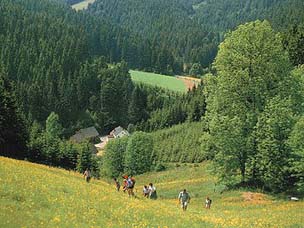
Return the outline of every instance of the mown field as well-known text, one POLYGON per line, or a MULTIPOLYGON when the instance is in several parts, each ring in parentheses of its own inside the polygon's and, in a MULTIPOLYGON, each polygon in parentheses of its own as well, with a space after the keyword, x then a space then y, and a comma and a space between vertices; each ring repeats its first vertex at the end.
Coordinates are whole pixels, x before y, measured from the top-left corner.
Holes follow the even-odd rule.
POLYGON ((116 192, 113 185, 101 180, 92 180, 90 184, 85 183, 80 174, 50 167, 0 157, 0 227, 138 227, 224 227, 303 227, 304 221, 304 216, 303 212, 304 202, 295 202, 285 201, 261 194, 236 191, 221 193, 223 186, 217 186, 209 164, 193 165, 183 165, 179 167, 173 166, 167 171, 142 175, 137 177, 136 198, 128 198, 125 194, 116 192), (182 212, 176 200, 178 193, 182 188, 188 188, 192 198, 188 212, 182 212), (159 199, 155 201, 144 199, 141 195, 141 189, 142 185, 150 182, 156 183, 159 199), (207 194, 214 200, 211 210, 204 210, 203 201, 207 194))
POLYGON ((134 82, 142 83, 154 86, 156 86, 179 92, 186 92, 187 88, 185 84, 182 80, 177 79, 177 78, 172 76, 168 76, 152 73, 130 70, 131 77, 134 82))
POLYGON ((95 2, 95 0, 85 0, 76 4, 72 5, 72 8, 76 10, 76 11, 81 10, 87 9, 89 4, 91 4, 95 2))

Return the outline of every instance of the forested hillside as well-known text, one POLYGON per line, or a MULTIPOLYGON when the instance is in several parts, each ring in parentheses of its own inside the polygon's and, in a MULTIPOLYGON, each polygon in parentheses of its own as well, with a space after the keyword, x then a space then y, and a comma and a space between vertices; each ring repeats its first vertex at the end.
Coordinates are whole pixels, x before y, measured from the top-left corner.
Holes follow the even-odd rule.
MULTIPOLYGON (((144 39, 148 38, 147 46, 139 48, 148 51, 141 57, 151 56, 150 60, 145 61, 145 65, 140 64, 141 69, 152 70, 156 72, 169 73, 173 70, 176 73, 184 72, 188 73, 193 63, 198 63, 204 68, 208 67, 212 62, 217 52, 217 46, 223 39, 225 34, 229 29, 233 29, 240 24, 258 19, 266 19, 270 21, 277 30, 286 30, 290 25, 302 22, 304 18, 303 8, 304 4, 302 0, 256 0, 250 1, 236 0, 199 0, 195 1, 181 0, 157 0, 153 1, 147 0, 140 1, 134 0, 115 0, 111 1, 103 0, 98 0, 88 8, 88 12, 101 18, 106 18, 114 24, 126 28, 133 33, 138 34, 144 39), (153 50, 157 50, 155 54, 153 50)), ((135 53, 129 52, 135 58, 135 53)), ((135 46, 139 47, 136 43, 135 46)))
POLYGON ((129 124, 134 125, 141 124, 150 117, 154 111, 171 105, 180 95, 161 89, 133 84, 128 72, 129 68, 125 62, 113 64, 109 68, 108 64, 121 60, 120 36, 129 41, 128 33, 113 26, 101 19, 97 19, 82 13, 77 13, 61 1, 42 1, 26 0, 6 1, 1 1, 0 53, 1 101, 1 133, 0 137, 1 147, 1 154, 9 156, 30 158, 40 162, 72 168, 76 168, 77 150, 60 143, 71 136, 77 130, 91 126, 95 126, 101 134, 106 134, 115 127, 119 125, 127 128, 129 124), (66 164, 60 164, 62 158, 66 164), (61 129, 55 131, 49 128, 61 129), (29 151, 25 151, 26 145, 29 151), (52 123, 47 126, 48 121, 52 123))
POLYGON ((257 1, 183 0, 116 0, 110 1, 98 0, 86 10, 77 11, 70 8, 71 1, 55 0, 2 0, 0 8, 0 154, 83 172, 88 166, 96 177, 101 173, 113 177, 124 173, 139 174, 159 168, 166 162, 200 162, 206 159, 212 160, 218 176, 227 186, 248 185, 276 192, 290 191, 299 193, 304 191, 303 145, 304 85, 303 77, 304 51, 304 3, 298 0, 257 1), (129 69, 139 69, 172 75, 189 73, 199 77, 203 75, 201 84, 186 93, 180 93, 132 82, 129 69), (72 143, 69 139, 77 130, 95 126, 101 135, 105 135, 118 126, 128 129, 132 136, 109 143, 102 158, 92 155, 91 142, 86 141, 79 144, 72 143))
POLYGON ((155 72, 169 73, 173 70, 176 73, 183 71, 183 63, 190 63, 199 62, 203 67, 207 67, 215 57, 217 45, 219 41, 216 33, 207 30, 191 19, 190 17, 194 12, 191 5, 187 2, 178 0, 172 0, 166 1, 160 0, 152 1, 146 0, 142 1, 126 0, 128 1, 118 0, 112 1, 100 0, 89 6, 88 12, 99 17, 106 18, 114 24, 121 26, 136 34, 148 39, 147 47, 143 47, 144 50, 152 50, 150 65, 155 72))
POLYGON ((107 63, 120 60, 120 48, 117 41, 121 35, 127 40, 129 36, 123 36, 123 31, 117 30, 102 20, 96 20, 92 17, 76 13, 67 6, 56 1, 30 1, 4 1, 1 5, 1 18, 2 24, 0 34, 0 60, 3 64, 2 68, 6 69, 7 75, 15 89, 18 103, 29 120, 43 123, 51 112, 56 112, 60 117, 65 128, 83 127, 82 121, 87 111, 91 112, 91 116, 95 116, 95 123, 97 120, 100 129, 110 129, 117 124, 127 127, 129 117, 121 114, 127 112, 134 86, 130 79, 127 65, 123 63, 112 68, 108 68, 107 63), (119 96, 111 97, 114 92, 120 90, 119 96), (102 58, 95 58, 102 55, 102 58), (105 115, 100 113, 109 113, 105 115))
POLYGON ((224 32, 228 29, 231 29, 240 24, 258 19, 266 19, 270 21, 275 28, 280 30, 288 28, 290 25, 303 22, 304 16, 303 10, 304 2, 300 0, 253 0, 249 1, 237 0, 201 0, 200 3, 194 6, 195 12, 194 19, 200 24, 206 27, 210 30, 220 32, 224 32))

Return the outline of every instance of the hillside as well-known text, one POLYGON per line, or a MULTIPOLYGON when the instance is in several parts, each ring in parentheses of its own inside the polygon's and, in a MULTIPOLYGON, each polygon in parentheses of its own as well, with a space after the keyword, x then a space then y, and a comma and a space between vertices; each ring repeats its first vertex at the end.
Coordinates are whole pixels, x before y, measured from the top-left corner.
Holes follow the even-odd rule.
POLYGON ((1 0, 0 13, 0 228, 73 227, 181 228, 204 227, 303 227, 304 217, 304 1, 300 0, 94 0, 58 0, 1 0), (122 192, 116 192, 112 178, 118 176, 120 183, 122 174, 134 175, 138 183, 135 188, 136 197, 130 198, 122 192), (175 198, 183 188, 188 189, 192 197, 189 209, 185 214, 175 198), (141 197, 142 186, 154 182, 159 197, 156 202, 141 197), (109 138, 101 156, 95 156, 95 145, 109 138), (94 179, 87 184, 81 174, 89 168, 94 179), (204 200, 209 195, 213 201, 211 210, 204 209, 204 200), (71 140, 75 134, 83 135, 77 143, 71 140), (299 197, 299 202, 291 201, 291 196, 299 197))
POLYGON ((168 64, 173 69, 176 74, 179 71, 187 71, 183 64, 190 65, 194 63, 199 63, 204 67, 208 67, 213 61, 217 52, 217 46, 223 39, 226 32, 234 29, 239 25, 247 22, 267 19, 278 30, 283 31, 295 24, 302 23, 304 18, 303 10, 304 4, 302 0, 252 0, 250 1, 238 0, 153 0, 155 1, 145 0, 140 1, 134 0, 96 0, 88 9, 89 14, 94 15, 99 18, 105 18, 113 24, 117 26, 126 28, 134 34, 140 35, 144 39, 149 39, 147 43, 150 47, 143 46, 143 58, 156 49, 158 53, 153 53, 150 59, 142 62, 152 60, 153 62, 150 67, 157 71, 164 73, 167 69, 168 64), (163 60, 158 62, 157 58, 163 60))
POLYGON ((280 30, 284 30, 291 24, 297 24, 303 22, 304 15, 303 12, 304 2, 300 0, 253 0, 249 1, 237 0, 199 0, 200 3, 194 5, 195 12, 193 18, 193 19, 198 21, 198 23, 211 30, 223 33, 230 29, 234 29, 237 26, 246 22, 253 21, 258 19, 262 20, 265 19, 270 21, 274 27, 280 30))
POLYGON ((136 193, 138 197, 130 200, 125 194, 115 192, 114 187, 104 181, 92 180, 90 184, 85 183, 80 174, 21 161, 0 157, 0 179, 1 183, 0 192, 0 227, 213 227, 217 226, 224 227, 274 227, 301 227, 304 220, 302 210, 304 202, 286 202, 261 194, 236 191, 220 193, 222 186, 214 186, 215 179, 210 173, 208 164, 196 165, 184 165, 180 167, 171 167, 168 171, 157 173, 146 174, 138 177, 136 193), (180 189, 185 187, 189 189, 192 199, 189 209, 186 213, 182 213, 175 198, 180 189), (156 201, 151 201, 144 199, 140 196, 141 186, 152 181, 156 185, 160 199, 156 201), (202 206, 203 198, 208 194, 213 200, 213 205, 210 211, 206 211, 202 206))
MULTIPOLYGON (((88 13, 97 17, 108 19, 112 24, 126 28, 133 33, 147 40, 141 47, 142 53, 142 62, 141 67, 149 67, 158 72, 167 73, 173 70, 174 74, 182 71, 183 63, 189 63, 200 62, 205 68, 212 62, 216 54, 217 42, 217 35, 205 29, 189 17, 193 12, 192 6, 179 0, 168 0, 170 1, 158 0, 151 1, 147 0, 142 1, 130 0, 116 0, 110 1, 102 0, 98 0, 88 8, 88 13), (151 54, 151 58, 145 58, 151 54), (153 63, 150 65, 146 63, 151 62, 153 63)), ((132 45, 138 45, 134 42, 132 45)))
POLYGON ((206 124, 202 121, 198 122, 194 122, 190 123, 188 122, 181 124, 176 125, 169 128, 152 132, 150 135, 156 143, 155 142, 153 150, 154 155, 158 161, 169 162, 181 162, 185 163, 192 162, 200 162, 206 159, 207 155, 201 152, 202 149, 200 145, 203 132, 206 124))

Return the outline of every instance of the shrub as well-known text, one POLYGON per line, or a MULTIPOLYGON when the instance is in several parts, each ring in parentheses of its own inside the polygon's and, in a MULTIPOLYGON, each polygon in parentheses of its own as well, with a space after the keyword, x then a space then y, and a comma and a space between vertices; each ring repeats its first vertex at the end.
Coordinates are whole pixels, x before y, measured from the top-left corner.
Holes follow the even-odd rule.
POLYGON ((153 161, 152 157, 153 147, 153 142, 150 135, 146 133, 142 132, 135 132, 131 137, 128 142, 126 150, 124 162, 125 168, 125 172, 132 175, 145 173, 146 172, 151 170, 152 161, 153 161))
POLYGON ((157 165, 156 163, 155 170, 156 172, 165 171, 166 169, 165 165, 161 164, 163 163, 158 163, 157 165))

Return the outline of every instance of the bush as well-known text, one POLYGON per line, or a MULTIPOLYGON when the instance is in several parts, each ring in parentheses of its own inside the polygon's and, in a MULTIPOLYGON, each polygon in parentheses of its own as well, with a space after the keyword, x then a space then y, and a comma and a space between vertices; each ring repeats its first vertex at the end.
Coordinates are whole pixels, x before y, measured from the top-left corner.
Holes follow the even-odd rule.
POLYGON ((157 165, 156 163, 155 170, 156 172, 165 171, 166 169, 165 165, 161 164, 163 163, 158 163, 157 165))
POLYGON ((124 156, 128 142, 128 137, 124 137, 124 138, 112 140, 107 144, 103 158, 102 175, 104 175, 110 177, 116 177, 120 175, 124 170, 124 166, 123 164, 124 160, 124 156))
POLYGON ((153 161, 152 155, 153 149, 153 142, 150 135, 146 133, 142 132, 135 132, 131 137, 128 142, 126 150, 124 162, 125 168, 125 172, 131 175, 141 174, 151 170, 151 165, 153 161))

